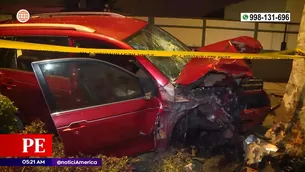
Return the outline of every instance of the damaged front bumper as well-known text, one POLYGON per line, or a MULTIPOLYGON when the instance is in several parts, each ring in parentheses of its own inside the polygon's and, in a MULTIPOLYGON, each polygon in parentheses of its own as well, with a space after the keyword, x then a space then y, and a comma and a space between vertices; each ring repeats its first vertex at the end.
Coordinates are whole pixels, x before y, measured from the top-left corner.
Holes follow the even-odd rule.
POLYGON ((182 143, 190 139, 187 136, 202 138, 201 141, 206 142, 207 139, 211 142, 218 142, 212 145, 222 144, 220 142, 233 138, 234 133, 246 132, 261 124, 270 110, 270 101, 267 94, 263 90, 263 81, 255 78, 241 78, 233 80, 223 73, 213 73, 200 79, 194 83, 186 86, 182 85, 175 85, 169 84, 164 87, 160 87, 160 90, 163 102, 163 115, 161 115, 157 123, 156 138, 158 143, 163 142, 156 147, 163 147, 169 143, 169 141, 178 140, 182 143), (212 132, 213 139, 206 135, 212 132))

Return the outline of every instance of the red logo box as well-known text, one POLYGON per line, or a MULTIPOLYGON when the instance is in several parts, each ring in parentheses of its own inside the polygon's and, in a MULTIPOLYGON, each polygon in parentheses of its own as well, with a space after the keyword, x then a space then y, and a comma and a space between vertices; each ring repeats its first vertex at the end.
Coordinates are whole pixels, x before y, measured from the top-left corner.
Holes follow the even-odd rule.
POLYGON ((52 156, 52 135, 50 134, 0 134, 0 157, 29 157, 33 156, 38 157, 45 157, 52 156))

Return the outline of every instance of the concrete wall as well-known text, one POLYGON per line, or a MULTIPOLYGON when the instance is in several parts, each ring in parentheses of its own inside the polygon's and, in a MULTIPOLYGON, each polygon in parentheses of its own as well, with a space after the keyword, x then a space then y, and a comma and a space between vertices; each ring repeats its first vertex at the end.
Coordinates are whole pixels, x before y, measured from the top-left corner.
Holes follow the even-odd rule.
MULTIPOLYGON (((152 17, 151 22, 157 25, 166 30, 178 38, 189 46, 194 47, 199 47, 205 45, 211 44, 222 40, 240 36, 250 36, 258 39, 266 50, 272 50, 276 51, 280 50, 281 46, 284 36, 285 24, 273 23, 254 23, 234 21, 222 20, 202 19, 180 18, 172 18, 152 17)), ((296 44, 297 36, 299 28, 299 24, 288 24, 287 28, 287 32, 286 39, 288 49, 294 49, 296 44)), ((142 20, 149 21, 147 17, 134 17, 142 20)))
POLYGON ((290 12, 291 14, 291 21, 294 22, 300 23, 302 15, 303 9, 305 2, 305 0, 286 0, 286 6, 285 10, 290 12))
POLYGON ((235 4, 230 5, 225 8, 225 19, 230 20, 240 20, 240 13, 243 12, 282 12, 289 11, 291 14, 291 22, 299 23, 301 20, 302 13, 303 9, 303 5, 305 4, 305 0, 246 0, 235 4))
MULTIPOLYGON (((195 19, 185 18, 165 18, 155 17, 153 19, 153 23, 161 27, 169 32, 191 47, 199 47, 205 45, 211 44, 222 40, 240 36, 247 36, 256 37, 262 44, 266 50, 273 50, 275 51, 280 50, 284 35, 285 24, 265 23, 248 23, 236 21, 195 19)), ((288 24, 288 34, 286 35, 287 47, 289 49, 295 48, 299 24, 288 24)), ((135 17, 142 20, 148 21, 148 17, 135 17)))
POLYGON ((240 13, 243 12, 285 12, 286 0, 244 0, 244 1, 234 4, 232 4, 226 7, 225 10, 225 19, 234 20, 240 20, 240 13))
MULTIPOLYGON (((220 41, 240 36, 249 36, 254 37, 260 41, 265 50, 279 51, 281 47, 281 42, 283 41, 284 35, 285 24, 265 23, 250 23, 246 22, 219 20, 201 19, 179 18, 164 18, 156 17, 151 19, 152 22, 172 34, 183 42, 192 47, 198 47, 214 43, 220 41)), ((288 80, 290 74, 292 62, 291 60, 252 60, 254 75, 267 81, 275 81, 284 82, 288 80)), ((294 49, 296 45, 297 37, 299 26, 298 24, 288 24, 288 34, 286 35, 287 47, 289 49, 294 49)), ((148 21, 148 17, 141 17, 139 18, 148 21)))
MULTIPOLYGON (((225 19, 236 20, 240 20, 240 12, 282 12, 289 11, 291 14, 291 22, 298 23, 301 21, 302 12, 305 2, 305 0, 246 0, 239 3, 229 5, 225 9, 225 19)), ((288 80, 292 65, 292 61, 288 60, 277 61, 265 60, 253 60, 254 69, 254 73, 259 77, 271 80, 276 80, 283 81, 288 80)), ((257 38, 262 44, 265 49, 279 50, 279 45, 283 38, 283 34, 276 31, 284 31, 284 25, 275 24, 269 23, 264 24, 259 24, 259 30, 271 30, 274 32, 266 32, 264 31, 258 32, 257 38)), ((287 48, 292 49, 296 47, 297 33, 288 33, 286 37, 287 43, 287 48)), ((299 27, 298 25, 289 25, 288 28, 289 32, 293 31, 294 32, 298 31, 299 27)))

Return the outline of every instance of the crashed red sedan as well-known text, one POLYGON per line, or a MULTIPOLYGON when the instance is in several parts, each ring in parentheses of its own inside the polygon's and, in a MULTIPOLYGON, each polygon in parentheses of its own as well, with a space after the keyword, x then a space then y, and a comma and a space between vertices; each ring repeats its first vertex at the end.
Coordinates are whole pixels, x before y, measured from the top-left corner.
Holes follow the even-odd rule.
MULTIPOLYGON (((233 139, 234 133, 250 132, 255 126, 259 126, 266 116, 270 108, 270 101, 263 89, 263 82, 254 77, 248 65, 242 60, 224 60, 163 57, 107 55, 95 54, 80 54, 1 49, 1 56, 4 60, 0 69, 1 93, 13 100, 20 112, 17 116, 23 124, 27 124, 36 119, 44 120, 50 132, 57 133, 63 142, 67 154, 75 154, 79 152, 94 154, 102 152, 107 155, 131 155, 167 147, 170 143, 183 143, 197 137, 206 142, 216 141, 233 139)), ((88 48, 107 48, 170 51, 192 51, 186 45, 159 27, 151 25, 144 21, 111 13, 97 13, 74 12, 36 15, 26 23, 22 24, 15 21, 8 21, 0 24, 0 35, 1 39, 13 40, 26 42, 88 48)))

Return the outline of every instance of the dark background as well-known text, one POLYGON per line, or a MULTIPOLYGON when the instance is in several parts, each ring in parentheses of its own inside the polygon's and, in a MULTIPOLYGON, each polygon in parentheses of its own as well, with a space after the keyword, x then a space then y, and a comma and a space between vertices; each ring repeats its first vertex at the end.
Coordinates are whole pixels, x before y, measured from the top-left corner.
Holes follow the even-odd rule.
POLYGON ((189 1, 181 0, 51 0, 47 1, 37 0, 0 0, 0 13, 16 13, 19 9, 24 8, 34 13, 48 12, 53 10, 74 11, 78 11, 78 3, 80 2, 85 9, 81 9, 81 11, 87 10, 90 11, 103 11, 105 4, 109 4, 112 11, 119 12, 130 15, 139 16, 171 17, 186 17, 197 18, 201 17, 220 18, 224 18, 224 8, 229 5, 233 3, 237 3, 243 0, 187 0, 189 1))

